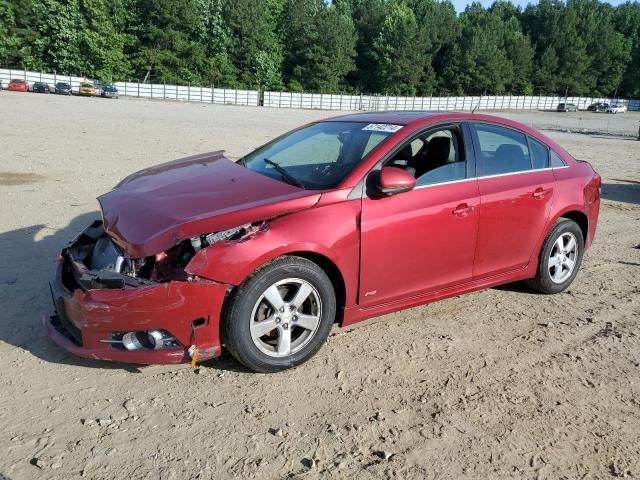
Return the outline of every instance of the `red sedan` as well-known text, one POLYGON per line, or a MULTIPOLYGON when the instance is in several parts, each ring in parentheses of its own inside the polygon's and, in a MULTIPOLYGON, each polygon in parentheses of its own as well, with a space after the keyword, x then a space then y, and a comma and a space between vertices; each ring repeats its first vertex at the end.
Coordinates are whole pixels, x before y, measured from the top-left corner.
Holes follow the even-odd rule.
POLYGON ((28 88, 28 84, 25 80, 17 79, 12 79, 9 83, 7 89, 9 91, 13 91, 28 92, 29 86, 28 88))
POLYGON ((401 112, 353 114, 307 125, 282 136, 234 162, 225 158, 222 151, 189 157, 149 168, 125 178, 111 191, 99 197, 104 221, 95 221, 62 251, 51 289, 57 313, 46 318, 46 329, 55 342, 78 356, 146 364, 197 361, 219 356, 223 346, 248 368, 265 373, 295 366, 310 358, 321 347, 335 322, 344 327, 368 318, 499 284, 523 280, 546 295, 564 291, 578 274, 584 251, 593 242, 599 211, 601 178, 587 162, 577 160, 546 136, 519 123, 483 114, 401 112))

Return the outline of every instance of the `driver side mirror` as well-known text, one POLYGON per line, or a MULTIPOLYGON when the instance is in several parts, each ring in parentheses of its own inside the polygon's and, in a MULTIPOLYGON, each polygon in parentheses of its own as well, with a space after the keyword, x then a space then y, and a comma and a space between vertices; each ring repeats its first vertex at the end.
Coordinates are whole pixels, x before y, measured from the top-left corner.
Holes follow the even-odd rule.
POLYGON ((409 191, 413 189, 416 184, 416 180, 414 176, 405 170, 401 168, 390 166, 385 166, 380 171, 377 183, 377 192, 383 195, 389 196, 409 191))

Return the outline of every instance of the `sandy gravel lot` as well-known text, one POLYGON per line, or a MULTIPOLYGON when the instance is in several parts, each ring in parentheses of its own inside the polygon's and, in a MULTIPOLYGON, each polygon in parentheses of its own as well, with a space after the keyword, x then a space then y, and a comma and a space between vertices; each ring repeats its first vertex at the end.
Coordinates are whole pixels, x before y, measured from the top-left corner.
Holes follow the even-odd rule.
MULTIPOLYGON (((132 171, 179 156, 223 148, 234 158, 293 126, 334 113, 124 100, 107 100, 0 92, 0 460, 0 478, 145 478, 156 479, 217 478, 312 478, 485 479, 489 478, 590 479, 640 476, 640 142, 631 139, 561 133, 550 134, 578 158, 590 160, 604 178, 602 212, 595 243, 584 259, 583 269, 568 292, 554 296, 540 296, 519 285, 487 290, 382 317, 348 331, 336 331, 315 359, 295 370, 269 376, 247 373, 227 356, 196 368, 141 367, 80 361, 49 343, 41 329, 41 316, 51 310, 47 284, 58 250, 98 213, 95 197, 132 171)), ((508 115, 543 127, 574 121, 550 112, 508 115)), ((611 119, 624 131, 636 131, 640 115, 628 114, 611 119)), ((589 122, 603 122, 603 116, 589 118, 589 122)))

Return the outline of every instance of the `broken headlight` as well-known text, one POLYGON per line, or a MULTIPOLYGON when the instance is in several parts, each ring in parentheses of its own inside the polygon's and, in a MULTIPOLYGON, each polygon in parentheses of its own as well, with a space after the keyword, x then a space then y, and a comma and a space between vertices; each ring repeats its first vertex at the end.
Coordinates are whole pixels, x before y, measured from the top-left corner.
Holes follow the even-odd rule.
POLYGON ((190 238, 189 240, 195 252, 214 244, 215 243, 222 240, 231 240, 235 238, 238 238, 248 231, 252 226, 252 224, 246 224, 230 229, 214 233, 206 234, 190 238))

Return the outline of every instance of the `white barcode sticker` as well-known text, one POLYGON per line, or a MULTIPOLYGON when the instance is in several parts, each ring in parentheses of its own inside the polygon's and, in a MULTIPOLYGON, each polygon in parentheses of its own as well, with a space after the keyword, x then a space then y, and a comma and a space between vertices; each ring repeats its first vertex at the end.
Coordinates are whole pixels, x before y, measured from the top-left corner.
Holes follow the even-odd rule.
POLYGON ((372 131, 389 132, 391 133, 396 132, 402 128, 403 128, 403 125, 384 124, 372 123, 374 124, 369 124, 362 129, 364 131, 372 131))

